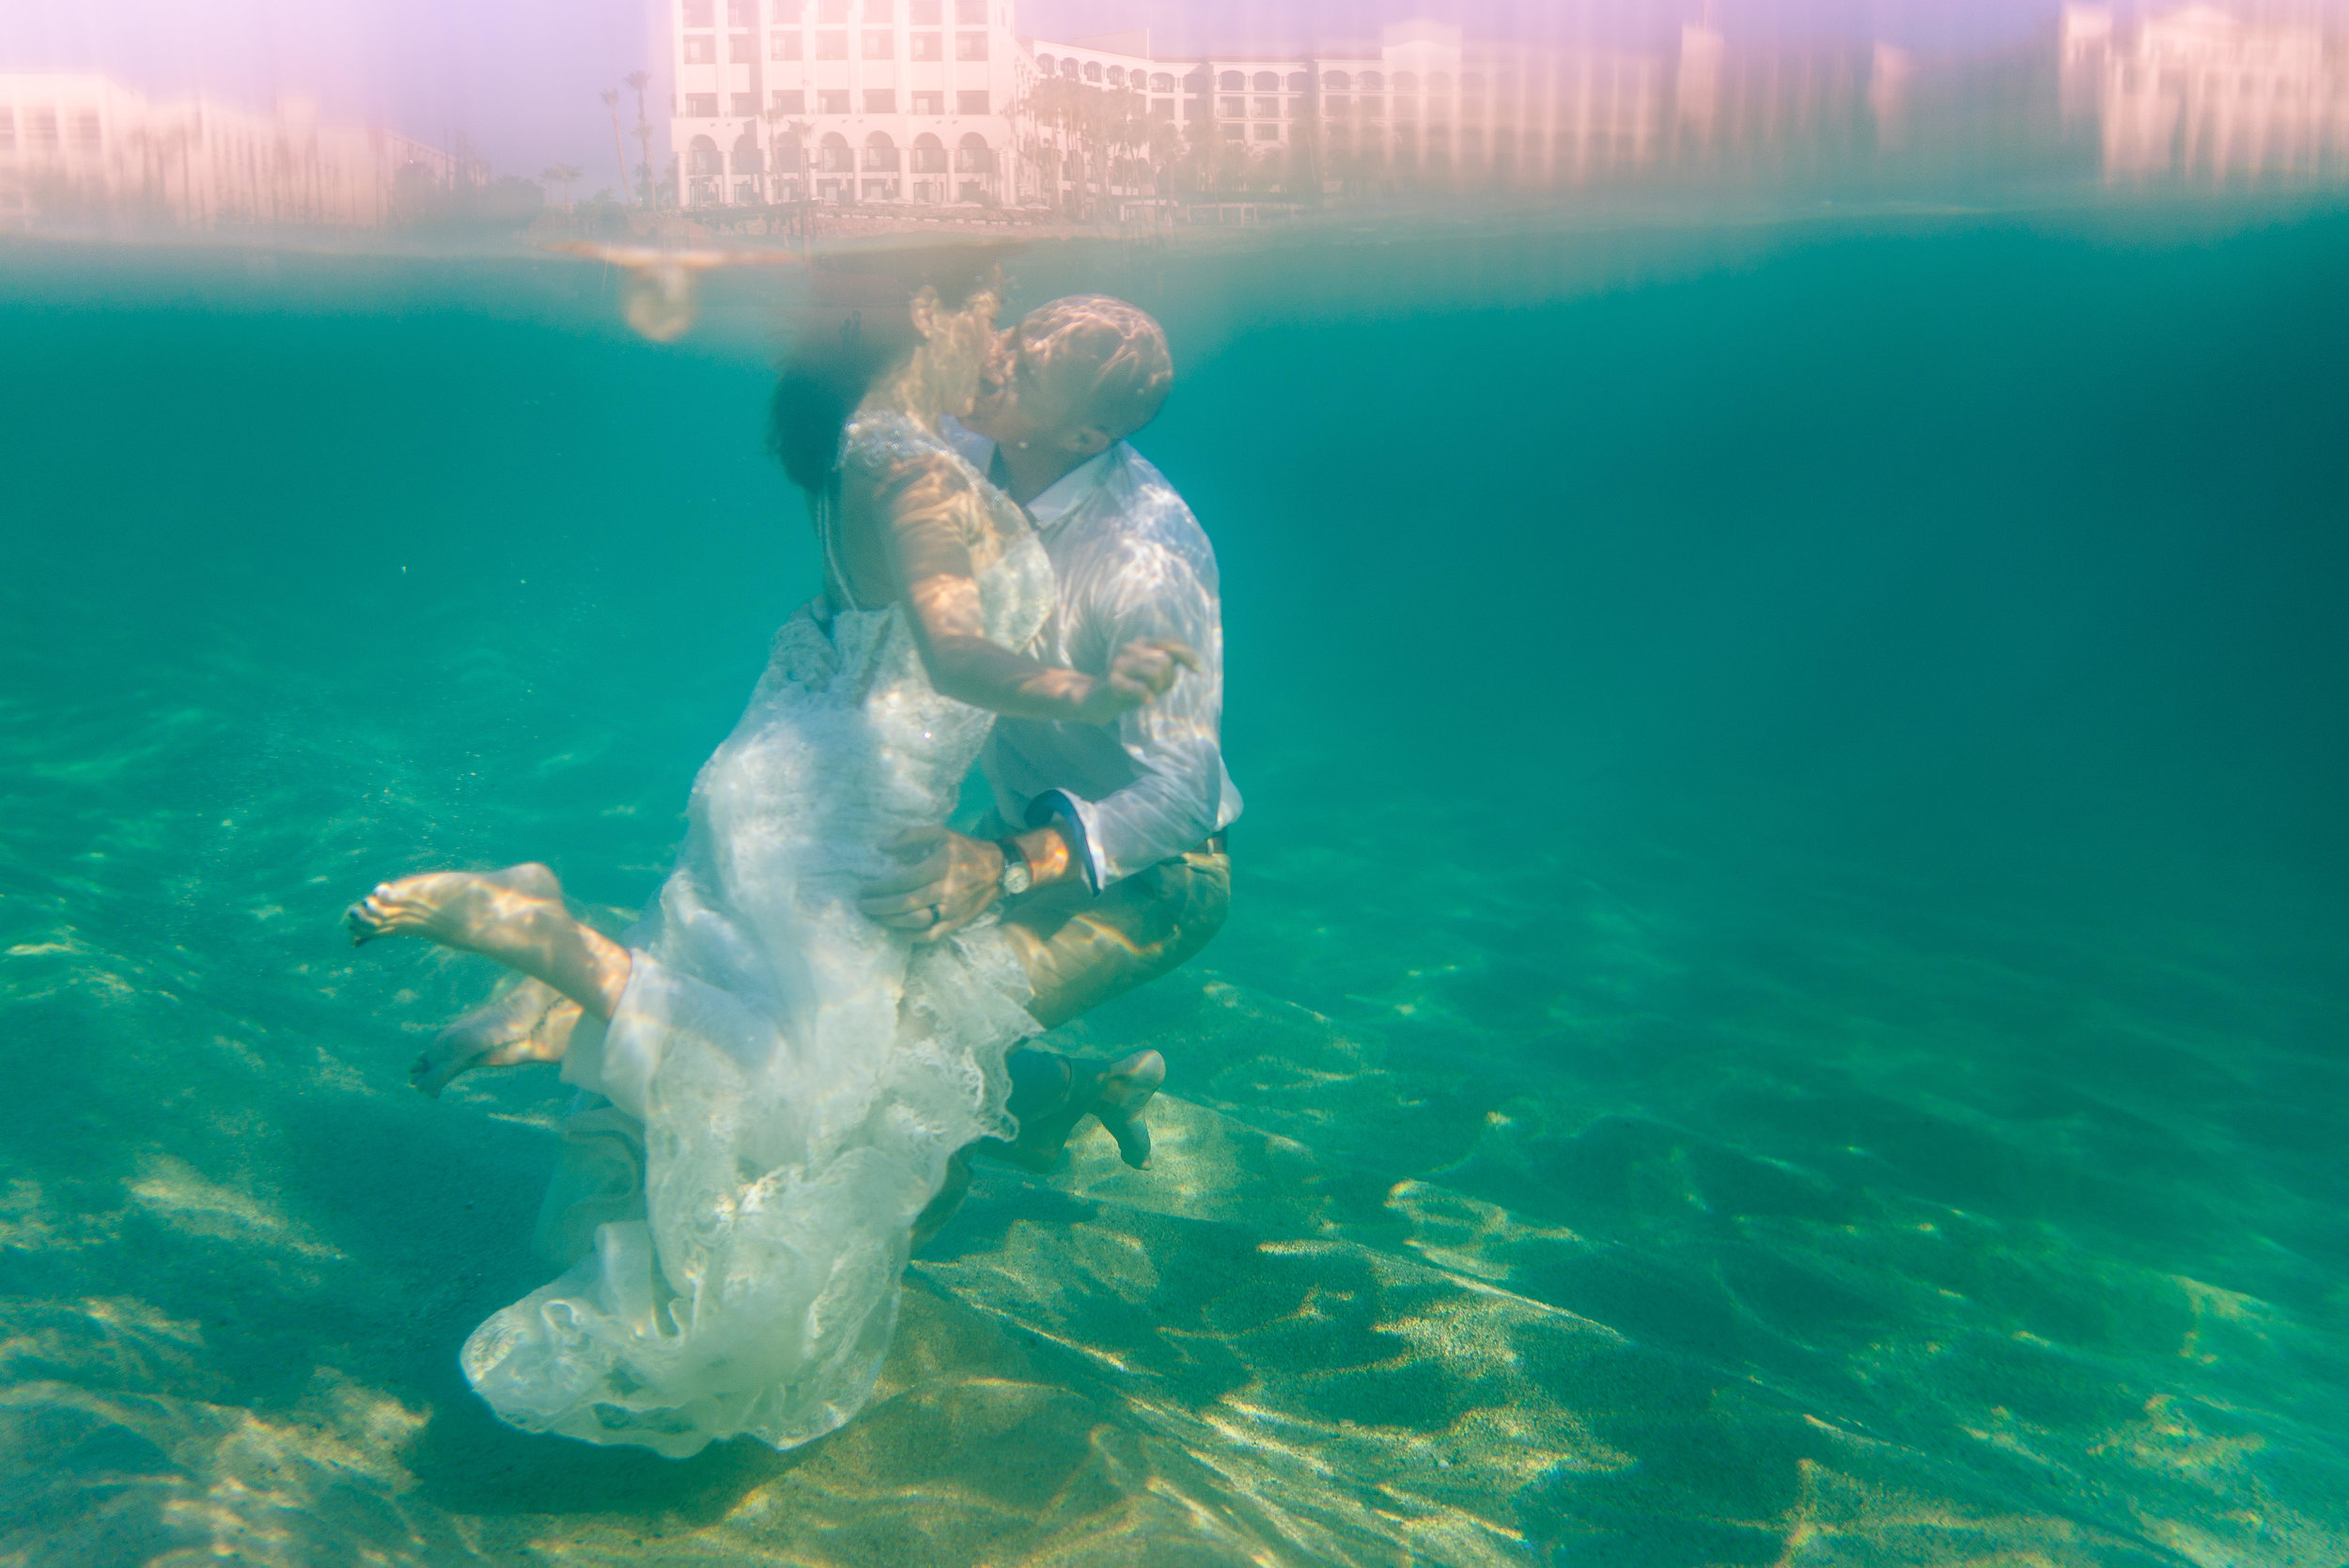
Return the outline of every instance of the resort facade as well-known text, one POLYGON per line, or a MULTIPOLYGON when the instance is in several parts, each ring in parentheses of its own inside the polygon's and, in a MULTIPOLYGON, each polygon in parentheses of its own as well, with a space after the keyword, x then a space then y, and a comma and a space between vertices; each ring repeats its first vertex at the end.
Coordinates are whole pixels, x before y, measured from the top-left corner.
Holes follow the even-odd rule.
POLYGON ((41 222, 109 226, 124 224, 203 230, 244 226, 379 228, 397 220, 402 181, 445 186, 457 165, 450 154, 382 130, 324 124, 312 104, 288 100, 264 115, 201 95, 158 101, 101 75, 71 73, 0 73, 0 230, 41 222))
MULTIPOLYGON (((1706 24, 1683 25, 1675 50, 1603 49, 1472 39, 1431 22, 1387 28, 1378 47, 1295 54, 1158 54, 1145 31, 1062 40, 1020 36, 1012 0, 662 0, 670 8, 677 192, 691 210, 813 201, 916 210, 980 206, 1116 215, 1134 205, 1248 191, 1293 202, 1405 191, 1542 192, 1657 175, 1753 179, 1976 155, 1982 127, 1919 116, 1919 67, 1889 44, 1737 47, 1706 24)), ((2067 6, 2057 34, 2063 114, 2045 116, 2110 179, 2167 178, 2221 185, 2248 179, 2338 179, 2349 143, 2349 49, 2319 22, 2322 7, 2281 1, 2246 10, 2192 3, 2122 24, 2103 7, 2067 6)), ((2045 93, 2046 43, 2005 62, 2020 95, 2001 90, 1973 113, 2005 113, 2045 93)))

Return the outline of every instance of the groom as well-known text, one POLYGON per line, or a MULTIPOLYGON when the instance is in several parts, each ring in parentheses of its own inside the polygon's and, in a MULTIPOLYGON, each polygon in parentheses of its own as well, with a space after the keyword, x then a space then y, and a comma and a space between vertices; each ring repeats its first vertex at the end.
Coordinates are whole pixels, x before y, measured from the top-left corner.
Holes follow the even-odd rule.
MULTIPOLYGON (((1138 307, 1101 296, 1058 300, 1033 312, 1002 339, 957 444, 1031 516, 1055 572, 1058 607, 1029 651, 1048 661, 1107 678, 1112 655, 1139 641, 1158 644, 1166 668, 1141 673, 1164 694, 1109 726, 998 718, 980 762, 995 797, 994 819, 976 837, 932 828, 900 841, 903 871, 868 888, 862 907, 871 918, 931 942, 995 908, 1035 993, 1028 1010, 1049 1029, 1177 967, 1202 949, 1226 918, 1230 883, 1225 834, 1242 804, 1221 757, 1221 635, 1218 574, 1212 546, 1178 493, 1126 441, 1158 414, 1174 380, 1164 332, 1138 307)), ((1010 1057, 1019 1140, 1003 1152, 1022 1166, 1048 1169, 1076 1124, 1090 1111, 1113 1133, 1128 1164, 1146 1160, 1149 1137, 1139 1113, 1165 1072, 1155 1050, 1106 1066, 1028 1048, 1010 1057)))

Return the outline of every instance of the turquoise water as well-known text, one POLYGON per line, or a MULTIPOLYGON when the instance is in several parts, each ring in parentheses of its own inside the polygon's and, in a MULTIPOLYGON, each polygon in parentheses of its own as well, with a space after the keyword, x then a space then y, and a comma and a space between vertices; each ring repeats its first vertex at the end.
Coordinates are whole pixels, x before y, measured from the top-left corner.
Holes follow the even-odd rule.
POLYGON ((2349 617, 2348 221, 2320 212, 1921 217, 1168 251, 1069 245, 1019 259, 1021 303, 1084 285, 1130 295, 1165 318, 1184 379, 1143 446, 1193 501, 1223 562, 1233 769, 1246 793, 1232 924, 1190 969, 1066 1030, 1071 1050, 1169 1055, 1156 1169, 1129 1173, 1098 1135, 1049 1180, 988 1169, 967 1211, 917 1261, 883 1393, 848 1429, 792 1455, 732 1444, 680 1465, 503 1430, 463 1388, 455 1348, 480 1317, 541 1281, 526 1244, 565 1095, 544 1069, 470 1079, 434 1103, 404 1086, 419 1044, 490 986, 482 960, 345 946, 339 908, 389 873, 544 858, 580 901, 618 915, 653 891, 679 832, 686 788, 816 574, 799 508, 759 447, 772 281, 727 278, 694 338, 664 349, 628 337, 595 269, 535 262, 0 251, 0 1557, 12 1561, 1622 1564, 1935 1562, 2335 1564, 2349 1557, 2349 617))

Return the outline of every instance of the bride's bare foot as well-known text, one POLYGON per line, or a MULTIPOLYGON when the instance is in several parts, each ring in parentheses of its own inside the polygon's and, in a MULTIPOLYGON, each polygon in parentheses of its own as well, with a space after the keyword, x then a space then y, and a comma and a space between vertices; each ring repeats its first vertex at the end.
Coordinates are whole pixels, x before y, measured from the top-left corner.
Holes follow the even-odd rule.
POLYGON ((419 875, 383 883, 347 911, 345 920, 355 945, 393 935, 412 934, 448 947, 479 953, 542 981, 601 1017, 609 1017, 629 972, 626 951, 568 915, 558 881, 546 866, 527 862, 494 874, 452 872, 419 875))
POLYGON ((443 1031, 411 1068, 412 1086, 433 1098, 454 1079, 474 1068, 560 1061, 568 1048, 571 1032, 583 1016, 581 1006, 539 980, 526 977, 443 1031))

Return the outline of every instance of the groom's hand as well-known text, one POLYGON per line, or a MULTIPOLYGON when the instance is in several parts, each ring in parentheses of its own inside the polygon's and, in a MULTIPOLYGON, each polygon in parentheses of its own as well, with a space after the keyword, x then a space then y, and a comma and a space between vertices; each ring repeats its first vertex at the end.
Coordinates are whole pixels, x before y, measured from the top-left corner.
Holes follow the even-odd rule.
POLYGON ((909 830, 884 848, 903 868, 870 883, 859 900, 862 910, 879 924, 910 933, 916 942, 930 942, 970 923, 994 905, 1000 894, 1004 861, 998 845, 934 827, 909 830))

